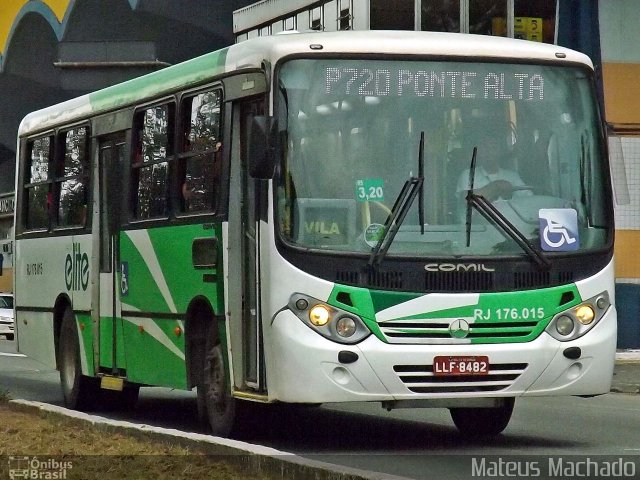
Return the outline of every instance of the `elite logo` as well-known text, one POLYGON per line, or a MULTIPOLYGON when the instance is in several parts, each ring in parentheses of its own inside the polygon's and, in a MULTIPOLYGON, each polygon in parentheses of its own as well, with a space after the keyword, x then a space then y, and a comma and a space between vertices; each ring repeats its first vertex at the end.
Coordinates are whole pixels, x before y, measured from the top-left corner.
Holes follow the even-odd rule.
POLYGON ((89 281, 89 261, 87 253, 81 252, 80 244, 73 242, 73 254, 67 254, 65 262, 65 281, 67 290, 74 291, 87 290, 89 281))

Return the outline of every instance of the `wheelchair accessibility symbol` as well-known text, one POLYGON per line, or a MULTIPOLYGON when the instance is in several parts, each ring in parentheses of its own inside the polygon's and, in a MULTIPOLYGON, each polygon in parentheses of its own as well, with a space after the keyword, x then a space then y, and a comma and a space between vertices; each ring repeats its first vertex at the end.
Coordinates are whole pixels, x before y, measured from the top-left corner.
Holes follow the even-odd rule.
POLYGON ((543 233, 544 241, 550 246, 554 248, 562 247, 565 243, 570 244, 576 242, 576 239, 571 236, 566 229, 562 225, 551 220, 549 220, 546 227, 543 229, 543 233), (559 239, 556 241, 551 240, 554 237, 559 239))
POLYGON ((579 243, 577 219, 577 212, 573 209, 542 209, 539 211, 540 235, 541 248, 545 251, 571 251, 579 249, 579 243))
POLYGON ((122 262, 121 265, 121 273, 120 282, 121 296, 127 296, 128 294, 129 287, 128 286, 128 262, 122 262))

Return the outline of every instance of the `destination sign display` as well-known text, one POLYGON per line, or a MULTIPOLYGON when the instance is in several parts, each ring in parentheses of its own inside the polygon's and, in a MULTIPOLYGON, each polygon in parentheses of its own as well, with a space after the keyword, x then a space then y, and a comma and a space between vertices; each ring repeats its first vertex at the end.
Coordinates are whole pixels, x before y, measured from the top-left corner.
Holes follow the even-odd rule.
POLYGON ((351 66, 325 66, 325 93, 346 96, 352 95, 384 97, 401 97, 405 96, 435 98, 535 101, 544 100, 544 77, 541 73, 519 70, 517 65, 507 65, 504 71, 489 71, 485 68, 459 70, 453 69, 442 71, 434 69, 413 68, 391 64, 382 68, 351 66))

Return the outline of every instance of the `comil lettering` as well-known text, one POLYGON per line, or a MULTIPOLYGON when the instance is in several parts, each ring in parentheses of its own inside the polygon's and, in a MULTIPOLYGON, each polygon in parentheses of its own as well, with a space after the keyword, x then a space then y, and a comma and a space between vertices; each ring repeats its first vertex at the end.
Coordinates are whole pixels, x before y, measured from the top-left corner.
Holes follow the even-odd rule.
POLYGON ((492 272, 496 270, 483 264, 479 263, 462 264, 444 263, 440 264, 436 263, 430 263, 425 265, 425 270, 431 272, 492 272))
POLYGON ((87 290, 89 281, 89 259, 87 253, 81 252, 81 247, 79 243, 73 243, 73 254, 67 254, 65 262, 65 281, 67 290, 74 291, 87 290))

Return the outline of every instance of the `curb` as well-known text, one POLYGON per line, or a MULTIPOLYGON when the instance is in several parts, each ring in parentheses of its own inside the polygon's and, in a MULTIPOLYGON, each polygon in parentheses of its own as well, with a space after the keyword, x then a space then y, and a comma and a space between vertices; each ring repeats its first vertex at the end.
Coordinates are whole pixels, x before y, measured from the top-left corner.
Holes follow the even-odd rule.
POLYGON ((617 363, 640 363, 640 350, 633 350, 629 351, 618 351, 615 358, 617 363))
POLYGON ((611 392, 627 394, 640 394, 640 350, 634 349, 620 350, 616 351, 616 358, 614 370, 614 375, 612 383, 611 392))
POLYGON ((44 418, 50 417, 57 418, 63 417, 71 421, 95 426, 109 431, 123 433, 145 439, 166 441, 169 436, 175 443, 211 455, 225 456, 225 460, 251 475, 266 475, 273 479, 294 480, 406 480, 406 478, 383 473, 373 472, 312 460, 290 453, 271 448, 216 436, 186 432, 178 430, 137 424, 125 421, 115 420, 71 410, 61 407, 40 402, 23 400, 11 400, 8 405, 13 409, 37 414, 44 418))
POLYGON ((613 393, 634 394, 640 394, 640 385, 634 384, 621 384, 614 386, 612 386, 610 391, 613 393))

